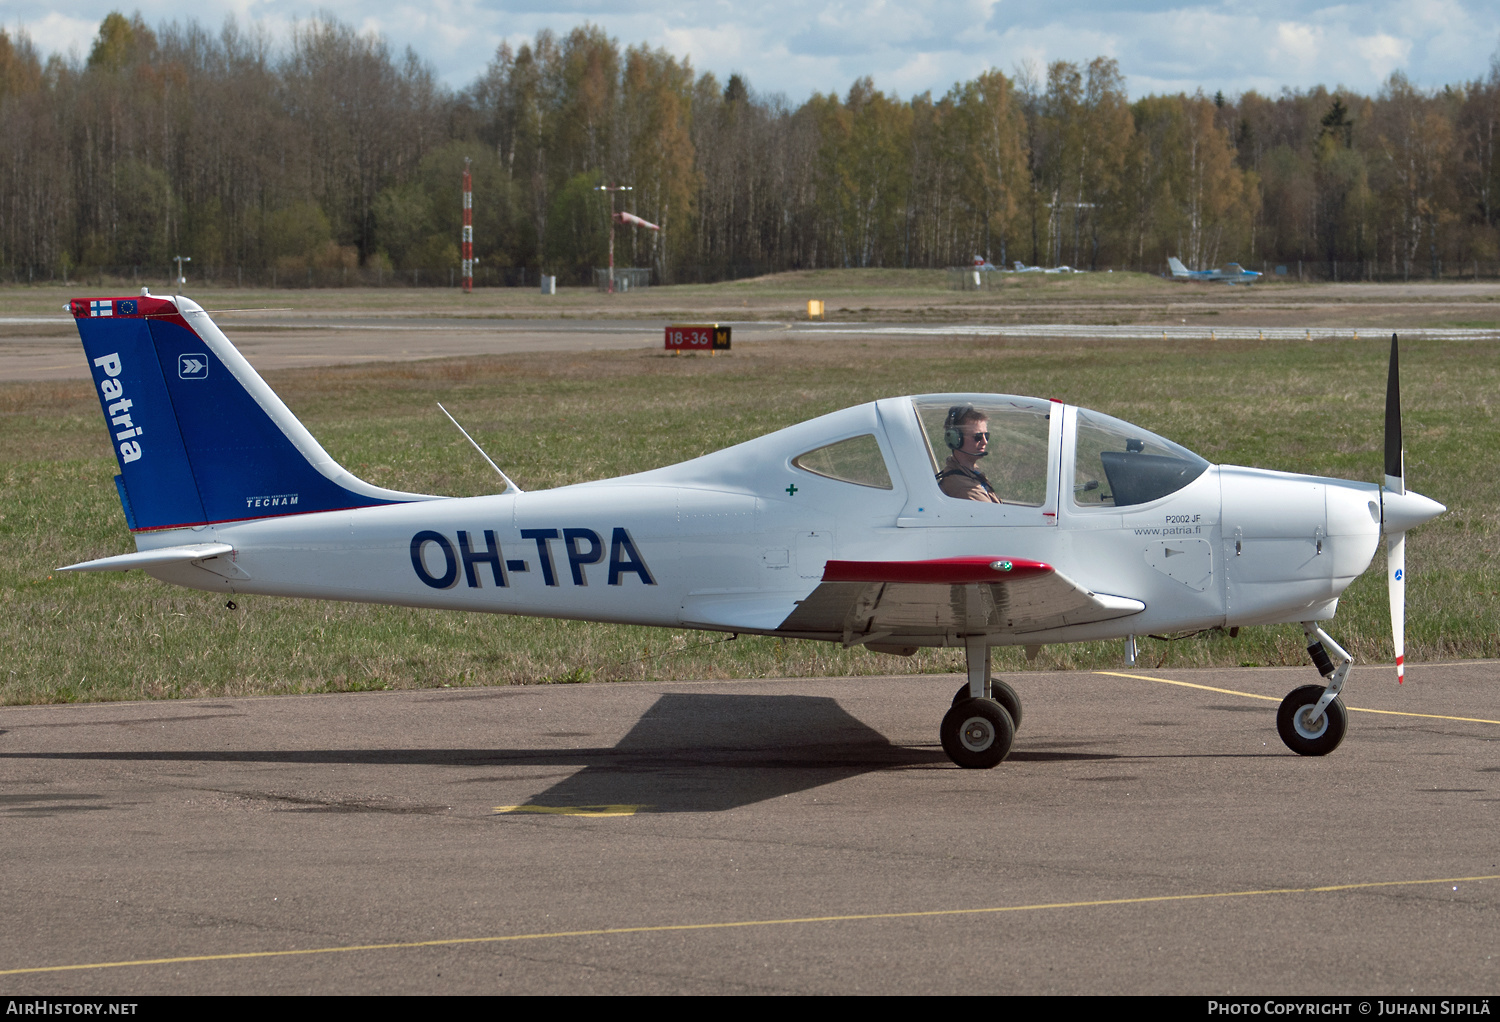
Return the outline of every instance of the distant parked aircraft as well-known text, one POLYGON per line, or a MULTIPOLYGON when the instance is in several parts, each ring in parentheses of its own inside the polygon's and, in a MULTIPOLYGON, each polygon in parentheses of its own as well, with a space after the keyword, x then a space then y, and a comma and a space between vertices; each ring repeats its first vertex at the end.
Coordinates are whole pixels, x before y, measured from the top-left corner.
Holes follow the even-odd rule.
POLYGON ((1220 281, 1231 284, 1243 283, 1250 284, 1263 275, 1259 272, 1243 269, 1240 264, 1231 262, 1224 269, 1190 270, 1175 256, 1168 259, 1173 279, 1186 280, 1220 281))
POLYGON ((1043 273, 1050 274, 1073 273, 1082 273, 1088 271, 1077 270, 1065 265, 1053 268, 1045 268, 1037 266, 1028 266, 1017 259, 1014 263, 1015 272, 1022 273, 1043 273))

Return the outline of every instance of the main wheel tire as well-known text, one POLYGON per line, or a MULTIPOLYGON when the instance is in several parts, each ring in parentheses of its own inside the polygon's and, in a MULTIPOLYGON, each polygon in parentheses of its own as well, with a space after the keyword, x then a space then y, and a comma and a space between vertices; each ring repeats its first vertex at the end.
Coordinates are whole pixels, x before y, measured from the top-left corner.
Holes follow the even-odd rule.
POLYGON ((1318 718, 1312 719, 1312 709, 1326 691, 1321 685, 1307 685, 1295 689, 1281 702, 1277 715, 1277 728, 1282 741, 1293 751, 1304 756, 1317 756, 1326 755, 1336 749, 1343 739, 1347 729, 1347 710, 1340 697, 1333 699, 1318 718))
POLYGON ((940 730, 941 741, 945 752, 954 763, 963 768, 986 769, 996 766, 1008 756, 1015 732, 1014 722, 1005 708, 993 699, 966 699, 952 708, 944 715, 940 730))
POLYGON ((1019 695, 1014 688, 1007 683, 998 679, 991 679, 991 695, 1008 713, 1012 719, 1013 726, 1018 730, 1022 720, 1022 709, 1019 695))
MULTIPOLYGON (((1022 720, 1022 710, 1020 698, 1015 689, 1007 683, 998 679, 991 678, 991 697, 1008 711, 1017 730, 1022 720)), ((951 706, 956 706, 970 698, 968 682, 955 693, 951 706)))

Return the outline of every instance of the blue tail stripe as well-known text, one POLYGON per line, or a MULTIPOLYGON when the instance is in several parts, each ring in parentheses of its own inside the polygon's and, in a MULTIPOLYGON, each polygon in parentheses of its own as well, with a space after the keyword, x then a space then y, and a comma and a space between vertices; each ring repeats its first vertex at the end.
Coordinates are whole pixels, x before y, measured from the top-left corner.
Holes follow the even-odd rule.
POLYGON ((271 515, 340 509, 392 502, 355 494, 322 475, 306 458, 200 337, 175 322, 154 319, 149 325, 156 351, 208 521, 224 521, 271 515))
POLYGON ((204 508, 196 486, 146 320, 122 319, 80 319, 78 326, 120 470, 136 528, 203 522, 204 508))

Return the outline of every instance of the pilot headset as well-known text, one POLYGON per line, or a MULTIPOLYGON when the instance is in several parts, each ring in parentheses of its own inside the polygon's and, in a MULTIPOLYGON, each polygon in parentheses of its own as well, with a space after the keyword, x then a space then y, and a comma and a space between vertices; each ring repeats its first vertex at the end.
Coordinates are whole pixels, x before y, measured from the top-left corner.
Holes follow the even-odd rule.
POLYGON ((961 449, 964 445, 963 431, 959 428, 960 421, 977 411, 971 404, 963 406, 952 406, 947 414, 944 425, 944 442, 949 449, 956 451, 961 449))

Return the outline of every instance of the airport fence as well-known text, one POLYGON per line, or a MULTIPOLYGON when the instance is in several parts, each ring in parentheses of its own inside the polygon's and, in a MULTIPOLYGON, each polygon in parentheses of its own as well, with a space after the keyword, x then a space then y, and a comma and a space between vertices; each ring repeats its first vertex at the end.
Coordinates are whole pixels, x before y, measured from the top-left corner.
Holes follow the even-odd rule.
POLYGON ((608 268, 595 268, 594 273, 594 285, 597 290, 604 292, 612 291, 623 292, 642 289, 651 286, 651 270, 647 268, 627 268, 617 267, 612 270, 608 268))
MULTIPOLYGON (((463 282, 456 267, 394 269, 383 267, 267 267, 190 265, 184 269, 189 283, 220 288, 288 289, 359 288, 459 288, 463 282)), ((1394 264, 1390 260, 1320 261, 1295 260, 1243 262, 1246 269, 1260 270, 1265 281, 1314 282, 1417 282, 1434 279, 1447 282, 1500 280, 1500 261, 1474 259, 1458 262, 1394 264)), ((0 284, 62 284, 134 291, 144 286, 170 293, 176 278, 174 266, 75 267, 65 272, 55 269, 10 265, 0 267, 0 284)), ((776 272, 777 268, 746 264, 676 267, 665 281, 651 268, 616 268, 617 291, 667 283, 705 283, 746 278, 776 272), (625 287, 617 286, 620 279, 629 279, 625 287)), ((481 265, 474 267, 475 288, 539 288, 543 272, 533 267, 501 267, 481 265)), ((986 291, 997 289, 1016 274, 1004 269, 975 271, 971 266, 945 269, 946 285, 953 290, 986 291)), ((607 287, 607 269, 574 267, 545 270, 562 287, 607 287)), ((1171 276, 1165 265, 1104 265, 1091 272, 1137 272, 1166 277, 1171 276)))
MULTIPOLYGON (((461 288, 462 278, 457 267, 394 269, 379 267, 299 267, 189 266, 183 274, 191 284, 225 288, 290 289, 361 288, 461 288)), ((18 284, 50 282, 135 289, 143 286, 169 293, 176 284, 175 267, 128 266, 124 267, 80 267, 67 274, 28 272, 27 268, 0 267, 0 280, 18 284)), ((489 267, 481 265, 474 270, 474 287, 539 287, 542 274, 537 269, 525 267, 489 267)), ((592 271, 547 271, 563 286, 592 286, 592 271)))
POLYGON ((946 269, 945 274, 947 285, 950 289, 964 291, 987 291, 999 289, 1007 273, 997 269, 978 269, 971 267, 951 267, 946 269))

